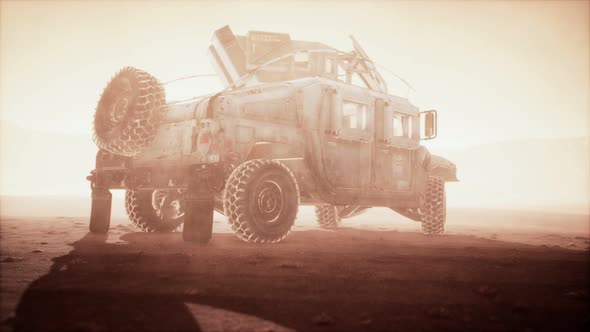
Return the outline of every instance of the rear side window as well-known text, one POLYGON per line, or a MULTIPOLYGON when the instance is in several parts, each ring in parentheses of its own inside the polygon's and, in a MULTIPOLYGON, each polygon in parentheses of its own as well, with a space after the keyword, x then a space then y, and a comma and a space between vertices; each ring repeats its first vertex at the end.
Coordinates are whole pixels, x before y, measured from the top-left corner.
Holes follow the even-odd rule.
POLYGON ((363 104, 358 103, 344 100, 342 104, 342 128, 351 129, 363 130, 367 130, 367 106, 363 104))

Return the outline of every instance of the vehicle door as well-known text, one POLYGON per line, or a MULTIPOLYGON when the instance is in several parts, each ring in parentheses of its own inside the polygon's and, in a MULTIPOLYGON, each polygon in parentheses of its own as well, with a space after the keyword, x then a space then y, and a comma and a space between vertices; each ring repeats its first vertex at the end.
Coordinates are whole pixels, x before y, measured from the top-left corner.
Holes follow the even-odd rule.
POLYGON ((331 115, 329 119, 332 123, 323 127, 332 129, 326 131, 326 138, 324 146, 323 161, 326 168, 328 180, 333 186, 339 189, 346 189, 358 191, 370 188, 371 177, 371 148, 373 119, 371 114, 373 109, 368 91, 360 87, 337 83, 331 94, 331 115))
POLYGON ((413 193, 413 175, 412 162, 414 151, 419 145, 418 110, 405 100, 388 97, 389 98, 375 98, 374 102, 375 112, 375 139, 372 187, 379 191, 387 191, 391 195, 407 196, 413 193))

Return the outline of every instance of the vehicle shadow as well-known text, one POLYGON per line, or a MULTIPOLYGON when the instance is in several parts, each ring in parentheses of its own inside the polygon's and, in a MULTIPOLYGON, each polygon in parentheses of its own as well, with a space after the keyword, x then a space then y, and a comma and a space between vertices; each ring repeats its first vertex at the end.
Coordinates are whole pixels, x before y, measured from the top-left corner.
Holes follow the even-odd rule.
POLYGON ((25 292, 17 308, 14 327, 16 331, 251 331, 356 331, 377 330, 434 331, 527 329, 544 330, 559 327, 563 330, 578 330, 587 309, 582 302, 562 297, 563 289, 587 290, 587 258, 583 254, 460 236, 429 237, 414 233, 343 229, 336 231, 311 230, 294 232, 286 242, 274 245, 252 245, 241 242, 232 234, 214 234, 213 242, 204 246, 183 242, 180 233, 162 234, 126 233, 113 243, 107 236, 88 234, 72 244, 73 250, 66 255, 54 258, 50 271, 32 283, 25 292), (516 300, 524 302, 522 313, 514 311, 516 300), (524 289, 519 279, 532 279, 530 287, 524 289), (535 283, 533 275, 544 275, 545 279, 535 283), (476 290, 482 285, 487 285, 482 295, 476 290), (564 329, 563 320, 571 323, 564 329))
POLYGON ((184 304, 183 294, 154 294, 149 292, 141 293, 128 292, 124 287, 116 287, 136 278, 137 273, 122 266, 130 264, 138 258, 126 252, 116 256, 108 255, 104 257, 101 253, 105 246, 114 246, 106 243, 107 236, 88 233, 81 239, 71 244, 74 249, 66 255, 54 258, 49 273, 32 282, 22 297, 17 308, 14 324, 14 331, 106 331, 127 330, 131 331, 148 330, 158 331, 169 330, 183 330, 200 331, 199 326, 184 304))

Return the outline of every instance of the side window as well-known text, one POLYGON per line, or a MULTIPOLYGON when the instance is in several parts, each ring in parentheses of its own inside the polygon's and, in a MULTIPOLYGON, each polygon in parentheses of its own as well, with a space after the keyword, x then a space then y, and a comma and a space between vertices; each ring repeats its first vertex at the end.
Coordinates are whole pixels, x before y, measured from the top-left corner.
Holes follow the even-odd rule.
POLYGON ((294 54, 293 58, 295 67, 297 68, 301 68, 308 69, 310 64, 309 55, 310 54, 302 52, 298 52, 294 54))
POLYGON ((361 130, 363 131, 367 130, 367 106, 363 104, 358 103, 344 100, 342 103, 342 128, 351 129, 361 130))
POLYGON ((402 114, 396 113, 393 118, 393 136, 396 137, 402 137, 404 136, 403 125, 403 118, 402 114))
POLYGON ((410 115, 399 113, 394 113, 393 120, 393 129, 392 136, 395 137, 404 137, 402 138, 412 139, 414 135, 414 118, 410 115))

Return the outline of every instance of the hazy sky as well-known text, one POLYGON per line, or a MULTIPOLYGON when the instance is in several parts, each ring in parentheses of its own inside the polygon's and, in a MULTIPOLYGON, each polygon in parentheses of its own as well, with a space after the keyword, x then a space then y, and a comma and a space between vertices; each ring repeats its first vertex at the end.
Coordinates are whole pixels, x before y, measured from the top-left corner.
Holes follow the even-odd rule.
MULTIPOLYGON (((206 55, 212 31, 228 23, 237 35, 251 30, 289 32, 293 39, 319 41, 346 51, 351 49, 348 35, 354 35, 375 61, 397 72, 416 88, 415 101, 420 108, 439 110, 439 138, 427 144, 436 152, 440 148, 524 138, 589 136, 590 130, 589 2, 497 2, 320 2, 224 2, 141 2, 31 1, 9 2, 0 0, 0 107, 3 126, 0 137, 0 194, 88 194, 88 183, 83 179, 93 167, 96 148, 91 138, 93 113, 101 91, 114 73, 128 64, 146 70, 164 81, 192 74, 213 72, 206 55), (12 124, 37 131, 53 132, 68 135, 30 134, 15 129, 12 124)), ((462 189, 470 183, 469 173, 479 175, 477 163, 459 163, 462 189)), ((570 191, 589 190, 574 180, 570 191)))
POLYGON ((2 119, 37 130, 90 134, 94 108, 101 91, 111 76, 123 66, 130 65, 149 71, 164 81, 189 74, 213 72, 205 55, 212 31, 226 24, 230 25, 236 34, 243 34, 250 30, 289 32, 294 39, 317 40, 344 50, 350 50, 348 35, 353 34, 364 46, 373 60, 390 68, 412 83, 417 91, 415 100, 422 109, 435 108, 440 111, 440 136, 437 146, 460 145, 517 138, 575 136, 588 135, 590 122, 589 109, 589 7, 586 1, 568 2, 440 2, 312 2, 223 2, 93 2, 73 1, 13 2, 1 1, 1 40, 0 66, 2 119))
MULTIPOLYGON (((588 195, 588 158, 582 145, 571 151, 559 142, 552 145, 553 163, 538 162, 540 153, 524 156, 531 147, 492 153, 455 155, 441 148, 525 138, 589 136, 590 128, 589 2, 464 2, 307 2, 224 2, 141 2, 31 1, 9 2, 0 0, 0 104, 2 129, 0 135, 0 194, 89 195, 89 187, 85 177, 94 166, 96 147, 92 141, 92 117, 100 93, 113 74, 123 67, 131 65, 148 71, 164 81, 192 74, 213 72, 205 53, 214 30, 228 23, 237 35, 251 30, 289 32, 293 39, 319 41, 346 51, 350 49, 350 33, 358 39, 373 59, 410 81, 417 91, 414 99, 421 109, 439 109, 439 138, 427 143, 434 153, 441 153, 458 163, 460 183, 449 186, 449 204, 465 204, 465 196, 477 203, 489 203, 490 197, 514 203, 520 195, 539 205, 576 198, 582 202, 588 195), (567 167, 568 180, 559 186, 513 190, 518 179, 538 179, 530 174, 530 163, 552 175, 553 168, 567 167), (506 180, 512 184, 511 196, 506 193, 506 180), (16 129, 14 124, 34 131, 16 129)), ((219 84, 215 78, 201 81, 213 88, 219 84)), ((525 181, 521 188, 533 185, 525 181)))

